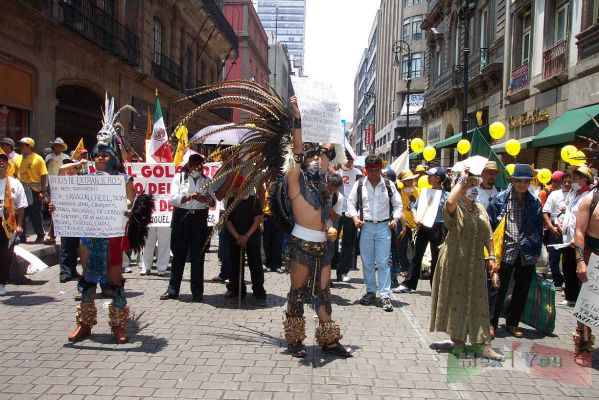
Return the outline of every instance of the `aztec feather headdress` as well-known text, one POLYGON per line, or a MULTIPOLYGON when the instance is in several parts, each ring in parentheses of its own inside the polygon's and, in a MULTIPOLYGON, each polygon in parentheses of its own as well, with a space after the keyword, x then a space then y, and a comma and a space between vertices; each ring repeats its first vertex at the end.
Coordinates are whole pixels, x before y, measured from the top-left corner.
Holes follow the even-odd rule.
POLYGON ((135 108, 129 105, 125 105, 115 112, 114 97, 109 99, 106 92, 105 99, 105 105, 102 111, 102 126, 97 135, 97 143, 92 152, 92 157, 99 148, 110 148, 115 155, 117 164, 122 164, 123 161, 119 150, 124 141, 122 133, 125 130, 117 119, 121 112, 127 110, 134 112, 136 112, 135 108))

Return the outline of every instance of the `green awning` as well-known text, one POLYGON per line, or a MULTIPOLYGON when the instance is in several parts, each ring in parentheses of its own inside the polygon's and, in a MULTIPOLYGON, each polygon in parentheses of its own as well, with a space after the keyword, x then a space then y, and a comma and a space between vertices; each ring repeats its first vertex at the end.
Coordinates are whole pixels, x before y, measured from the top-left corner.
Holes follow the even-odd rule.
MULTIPOLYGON (((533 138, 534 137, 530 136, 517 140, 521 144, 521 148, 525 148, 530 147, 530 143, 532 142, 533 138)), ((490 147, 497 153, 504 153, 505 151, 505 145, 506 141, 505 141, 498 144, 496 144, 490 147)))
POLYGON ((414 153, 410 153, 409 158, 411 160, 417 160, 419 156, 419 154, 412 152, 414 153))
POLYGON ((434 146, 437 150, 444 148, 451 147, 455 147, 455 146, 462 138, 462 133, 459 133, 436 143, 434 146))
POLYGON ((564 143, 569 143, 575 141, 577 135, 588 135, 593 130, 597 128, 592 118, 597 118, 599 115, 599 104, 594 105, 567 111, 558 118, 533 138, 532 143, 532 147, 540 147, 556 145, 564 143))

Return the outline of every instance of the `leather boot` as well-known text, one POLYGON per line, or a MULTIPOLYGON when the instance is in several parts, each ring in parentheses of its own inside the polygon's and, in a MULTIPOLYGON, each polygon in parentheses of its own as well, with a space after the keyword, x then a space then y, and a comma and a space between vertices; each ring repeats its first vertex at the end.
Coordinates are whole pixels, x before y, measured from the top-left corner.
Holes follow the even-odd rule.
POLYGON ((110 305, 109 308, 109 324, 114 335, 117 343, 118 344, 126 343, 128 340, 127 328, 127 324, 129 319, 129 307, 127 306, 120 308, 110 305))
POLYGON ((68 342, 77 342, 87 337, 91 334, 91 330, 94 325, 97 324, 97 310, 94 303, 84 303, 77 306, 76 319, 76 327, 69 333, 68 338, 68 342))

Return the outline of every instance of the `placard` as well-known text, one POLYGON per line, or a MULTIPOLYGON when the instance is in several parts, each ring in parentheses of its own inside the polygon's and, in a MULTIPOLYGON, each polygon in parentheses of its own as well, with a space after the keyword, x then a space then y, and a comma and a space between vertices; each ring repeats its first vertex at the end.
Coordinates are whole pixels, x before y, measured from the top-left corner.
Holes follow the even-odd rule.
POLYGON ((587 265, 587 275, 588 281, 583 284, 577 299, 574 309, 574 315, 577 320, 586 325, 592 328, 599 328, 599 256, 592 254, 587 265))
POLYGON ((318 82, 304 77, 291 76, 293 87, 298 100, 298 104, 301 112, 302 124, 302 137, 304 142, 321 143, 330 143, 343 144, 344 140, 344 134, 340 116, 340 108, 334 91, 331 85, 322 82, 318 82))
POLYGON ((52 195, 52 202, 56 208, 52 216, 56 236, 104 238, 124 236, 127 219, 124 214, 127 209, 127 201, 125 181, 125 177, 121 175, 75 175, 71 176, 48 176, 52 195))
POLYGON ((417 219, 426 227, 432 227, 435 221, 438 212, 438 208, 441 200, 442 191, 428 188, 424 188, 418 200, 418 206, 416 212, 417 219))

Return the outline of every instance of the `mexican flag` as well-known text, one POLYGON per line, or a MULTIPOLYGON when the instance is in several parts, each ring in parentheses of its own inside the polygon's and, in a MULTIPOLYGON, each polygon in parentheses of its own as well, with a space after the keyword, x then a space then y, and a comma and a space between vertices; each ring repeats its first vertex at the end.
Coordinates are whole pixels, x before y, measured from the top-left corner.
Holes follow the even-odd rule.
POLYGON ((147 146, 146 162, 167 162, 169 163, 173 161, 165 125, 158 96, 156 99, 156 107, 151 138, 148 148, 147 146))

